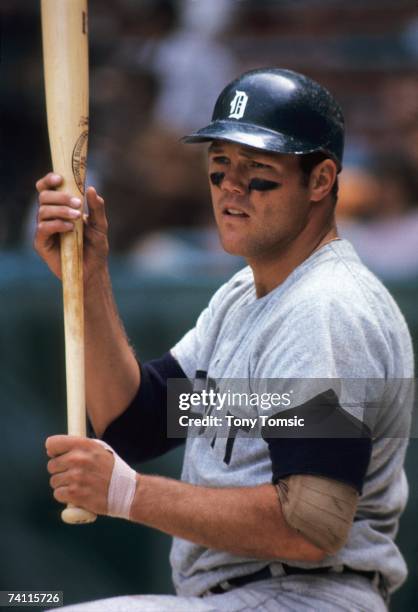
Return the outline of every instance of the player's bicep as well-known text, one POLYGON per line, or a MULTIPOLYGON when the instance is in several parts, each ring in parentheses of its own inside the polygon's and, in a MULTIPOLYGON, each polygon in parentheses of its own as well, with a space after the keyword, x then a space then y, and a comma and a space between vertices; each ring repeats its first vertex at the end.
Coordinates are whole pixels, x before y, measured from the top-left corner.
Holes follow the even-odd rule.
POLYGON ((293 430, 286 434, 281 424, 274 426, 266 425, 262 430, 262 436, 268 445, 273 470, 273 483, 293 474, 308 474, 322 476, 349 484, 361 494, 364 480, 370 462, 372 446, 371 433, 367 425, 345 410, 335 392, 331 388, 294 407, 278 413, 271 418, 273 423, 297 419, 305 424, 297 432, 293 430))

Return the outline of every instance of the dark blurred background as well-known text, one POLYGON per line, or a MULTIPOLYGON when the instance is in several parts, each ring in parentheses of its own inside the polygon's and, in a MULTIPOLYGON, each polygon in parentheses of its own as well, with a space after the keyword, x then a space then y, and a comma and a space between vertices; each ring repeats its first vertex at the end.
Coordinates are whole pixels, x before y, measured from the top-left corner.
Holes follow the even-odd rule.
MULTIPOLYGON (((141 359, 156 357, 172 345, 192 324, 212 293, 243 262, 222 253, 213 226, 202 147, 180 145, 179 137, 208 122, 216 96, 225 84, 243 70, 270 65, 298 70, 320 81, 334 93, 346 113, 347 143, 337 211, 341 234, 351 240, 364 260, 393 292, 410 325, 417 350, 418 342, 418 77, 418 12, 416 0, 145 0, 90 0, 90 130, 88 184, 94 184, 105 198, 109 218, 115 295, 129 334, 141 359)), ((69 527, 60 523, 58 505, 51 500, 43 445, 46 435, 65 431, 65 392, 60 288, 31 250, 36 212, 35 181, 50 169, 43 83, 39 3, 29 0, 1 0, 0 129, 0 396, 1 400, 0 589, 64 589, 66 603, 126 593, 171 592, 168 558, 169 538, 142 527, 104 518, 91 527, 69 527)), ((416 524, 418 513, 418 445, 412 439, 406 464, 412 493, 397 538, 410 568, 409 580, 393 599, 392 611, 418 609, 418 538, 416 524)), ((180 469, 181 450, 140 468, 177 477, 180 469)))

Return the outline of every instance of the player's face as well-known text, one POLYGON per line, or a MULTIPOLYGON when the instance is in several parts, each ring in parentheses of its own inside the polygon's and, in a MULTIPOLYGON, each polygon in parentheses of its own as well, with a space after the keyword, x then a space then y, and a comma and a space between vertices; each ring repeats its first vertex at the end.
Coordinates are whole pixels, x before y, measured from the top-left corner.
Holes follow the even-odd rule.
POLYGON ((303 185, 299 161, 295 155, 273 154, 223 141, 214 141, 209 148, 209 160, 208 169, 214 214, 223 248, 229 253, 242 256, 250 261, 273 257, 289 244, 296 239, 309 221, 310 201, 308 188, 303 185))

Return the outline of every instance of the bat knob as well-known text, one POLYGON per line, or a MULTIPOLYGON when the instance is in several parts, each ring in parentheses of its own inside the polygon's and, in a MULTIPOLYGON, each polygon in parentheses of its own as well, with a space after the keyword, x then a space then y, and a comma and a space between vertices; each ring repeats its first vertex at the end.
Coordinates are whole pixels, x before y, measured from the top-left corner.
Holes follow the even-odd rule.
POLYGON ((84 524, 91 523, 95 521, 97 517, 94 513, 88 511, 71 505, 69 505, 61 512, 61 518, 65 523, 70 524, 84 524))

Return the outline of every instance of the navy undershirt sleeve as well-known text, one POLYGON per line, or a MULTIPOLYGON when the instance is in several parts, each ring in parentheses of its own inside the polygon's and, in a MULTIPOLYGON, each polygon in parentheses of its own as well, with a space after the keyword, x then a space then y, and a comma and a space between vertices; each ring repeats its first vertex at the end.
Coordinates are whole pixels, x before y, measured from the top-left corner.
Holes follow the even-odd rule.
POLYGON ((141 382, 138 392, 126 410, 109 425, 101 438, 106 442, 125 460, 129 463, 137 463, 155 458, 184 443, 184 438, 167 438, 167 378, 185 379, 186 375, 172 355, 168 352, 158 359, 150 361, 140 365, 141 373, 141 382))
POLYGON ((302 438, 297 431, 282 432, 273 427, 263 427, 262 435, 268 445, 272 464, 272 480, 274 484, 287 476, 294 474, 306 474, 326 477, 350 484, 361 494, 363 483, 371 457, 372 444, 370 431, 367 426, 341 408, 338 398, 332 390, 328 391, 311 399, 303 405, 278 413, 275 417, 292 418, 296 415, 309 424, 309 434, 313 437, 307 437, 306 432, 302 438))

